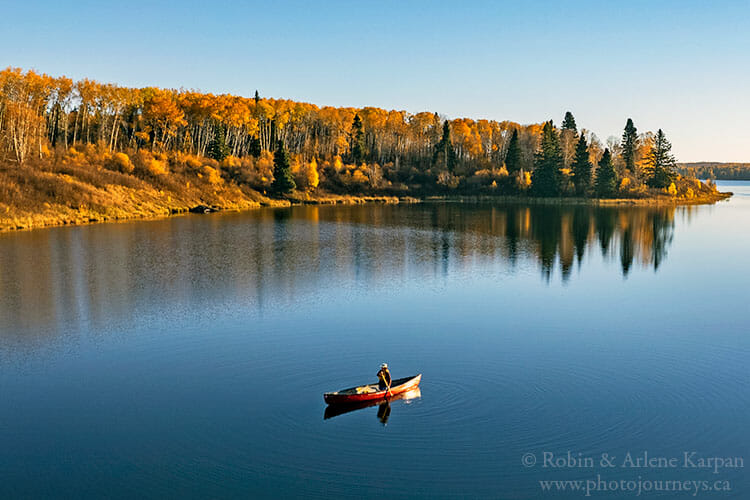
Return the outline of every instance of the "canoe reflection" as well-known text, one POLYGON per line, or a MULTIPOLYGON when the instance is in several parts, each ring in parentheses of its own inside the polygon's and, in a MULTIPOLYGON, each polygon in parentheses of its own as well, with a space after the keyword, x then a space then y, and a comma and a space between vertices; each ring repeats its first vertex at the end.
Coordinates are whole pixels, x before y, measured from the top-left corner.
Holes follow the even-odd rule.
POLYGON ((416 389, 394 396, 385 400, 368 401, 356 403, 330 405, 326 407, 324 414, 325 420, 347 413, 375 406, 378 406, 377 417, 382 424, 386 425, 391 412, 391 407, 394 402, 401 400, 407 402, 421 397, 421 390, 417 387, 416 389))

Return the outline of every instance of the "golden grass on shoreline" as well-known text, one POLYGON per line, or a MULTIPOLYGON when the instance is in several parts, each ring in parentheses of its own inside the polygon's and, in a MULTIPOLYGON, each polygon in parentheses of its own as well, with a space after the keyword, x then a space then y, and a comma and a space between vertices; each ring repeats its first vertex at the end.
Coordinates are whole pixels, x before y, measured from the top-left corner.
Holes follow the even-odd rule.
POLYGON ((352 205, 366 203, 458 202, 465 203, 515 203, 552 205, 643 206, 701 204, 713 203, 729 197, 732 193, 722 193, 694 179, 682 179, 679 189, 671 194, 658 192, 646 197, 615 199, 563 198, 535 198, 522 195, 474 195, 426 196, 422 197, 375 195, 339 195, 320 190, 296 192, 282 199, 272 197, 244 182, 234 182, 231 171, 225 171, 215 161, 211 169, 189 156, 184 161, 152 159, 124 168, 115 161, 118 155, 100 158, 95 154, 84 155, 71 149, 69 153, 42 160, 32 165, 0 164, 0 232, 58 226, 129 220, 162 218, 187 212, 196 207, 236 212, 267 207, 283 207, 297 204, 334 205, 352 205), (163 171, 154 168, 154 163, 164 166, 163 171))
MULTIPOLYGON (((733 193, 719 193, 714 197, 706 197, 690 199, 619 199, 545 198, 533 198, 506 196, 491 197, 481 196, 407 198, 380 196, 342 196, 325 193, 319 196, 313 196, 288 200, 269 199, 263 202, 239 202, 227 207, 213 205, 220 212, 239 212, 272 207, 287 207, 295 205, 342 205, 420 203, 519 203, 535 205, 575 205, 598 206, 664 206, 710 204, 729 198, 733 193)), ((108 214, 60 207, 58 212, 53 205, 47 210, 41 213, 9 217, 0 213, 0 232, 10 232, 62 226, 76 226, 107 222, 121 222, 139 220, 155 220, 188 213, 188 208, 177 208, 167 211, 157 209, 128 213, 121 209, 114 209, 108 214)))

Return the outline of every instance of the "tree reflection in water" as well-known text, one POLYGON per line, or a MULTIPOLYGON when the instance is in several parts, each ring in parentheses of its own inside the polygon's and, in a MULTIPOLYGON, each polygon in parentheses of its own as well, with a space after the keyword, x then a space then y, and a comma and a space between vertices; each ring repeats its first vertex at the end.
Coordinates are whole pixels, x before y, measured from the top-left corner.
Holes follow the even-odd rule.
MULTIPOLYGON (((459 260, 476 255, 501 256, 512 266, 516 264, 520 254, 537 259, 544 279, 549 280, 558 261, 563 281, 569 280, 575 261, 580 266, 586 253, 597 244, 604 258, 613 258, 618 251, 622 273, 626 278, 635 262, 658 269, 665 258, 673 236, 675 207, 641 207, 635 206, 601 207, 582 205, 552 205, 437 203, 428 203, 413 207, 339 207, 335 213, 327 208, 307 207, 300 210, 298 216, 317 211, 316 220, 342 222, 348 221, 369 226, 394 228, 401 227, 431 231, 433 261, 441 263, 440 269, 446 274, 450 259, 459 260)), ((361 241, 355 238, 352 242, 355 250, 360 250, 361 241)), ((691 207, 680 207, 688 212, 691 207)), ((417 246, 419 242, 408 242, 417 246)))
MULTIPOLYGON (((471 268, 478 271, 500 264, 513 274, 520 263, 536 262, 544 280, 549 281, 558 265, 563 282, 570 281, 573 269, 598 252, 609 262, 618 263, 625 278, 639 265, 657 270, 664 261, 673 238, 675 210, 690 215, 691 207, 605 207, 558 205, 425 203, 406 206, 375 205, 336 207, 301 206, 288 209, 267 209, 244 213, 180 217, 156 221, 64 228, 0 235, 0 330, 6 338, 18 331, 32 331, 42 337, 65 326, 72 332, 82 327, 106 330, 119 321, 127 324, 153 310, 169 310, 174 307, 196 308, 233 299, 261 312, 267 303, 292 302, 298 297, 356 283, 367 286, 390 286, 405 278, 419 280, 471 268)), ((18 341, 32 346, 31 338, 18 341)))

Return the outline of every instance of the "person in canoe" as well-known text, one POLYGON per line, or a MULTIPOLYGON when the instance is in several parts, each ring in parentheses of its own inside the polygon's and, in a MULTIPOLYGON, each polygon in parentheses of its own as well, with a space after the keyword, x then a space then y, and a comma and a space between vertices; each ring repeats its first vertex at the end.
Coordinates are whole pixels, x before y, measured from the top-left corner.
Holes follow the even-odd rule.
POLYGON ((391 385, 392 379, 387 365, 388 364, 384 363, 380 365, 380 369, 377 374, 378 379, 379 383, 379 389, 381 390, 385 389, 389 390, 391 385))

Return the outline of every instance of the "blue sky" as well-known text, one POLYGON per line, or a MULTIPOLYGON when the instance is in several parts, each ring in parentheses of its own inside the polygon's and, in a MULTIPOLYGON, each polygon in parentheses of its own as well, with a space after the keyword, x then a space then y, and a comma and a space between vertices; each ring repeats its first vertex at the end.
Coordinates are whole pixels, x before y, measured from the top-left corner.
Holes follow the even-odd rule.
POLYGON ((620 135, 627 117, 632 117, 639 131, 663 129, 673 143, 679 161, 750 161, 750 2, 637 1, 623 2, 419 2, 415 1, 241 2, 206 1, 144 2, 58 1, 7 1, 0 19, 0 66, 14 66, 77 78, 84 77, 131 86, 181 87, 251 96, 257 88, 264 96, 288 98, 326 105, 436 111, 450 117, 464 116, 531 123, 553 118, 558 125, 566 109, 573 112, 580 126, 593 130, 604 142, 609 135, 620 135))

